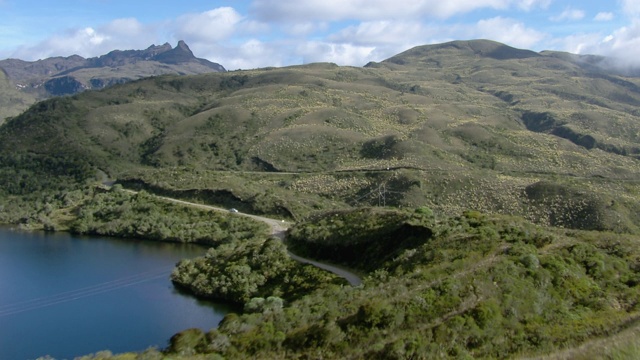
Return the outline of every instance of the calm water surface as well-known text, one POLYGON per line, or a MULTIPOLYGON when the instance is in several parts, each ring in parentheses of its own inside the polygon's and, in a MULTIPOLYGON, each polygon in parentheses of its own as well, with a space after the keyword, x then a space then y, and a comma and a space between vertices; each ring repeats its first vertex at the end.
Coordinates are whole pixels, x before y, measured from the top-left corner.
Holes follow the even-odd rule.
POLYGON ((141 351, 151 347, 165 347, 169 338, 178 331, 193 327, 208 330, 215 327, 230 309, 226 306, 198 300, 176 291, 169 280, 169 274, 178 260, 203 255, 206 249, 196 246, 94 237, 76 237, 63 233, 56 234, 21 232, 0 226, 0 360, 24 360, 49 355, 57 359, 69 359, 107 349, 115 353, 130 351, 141 351))

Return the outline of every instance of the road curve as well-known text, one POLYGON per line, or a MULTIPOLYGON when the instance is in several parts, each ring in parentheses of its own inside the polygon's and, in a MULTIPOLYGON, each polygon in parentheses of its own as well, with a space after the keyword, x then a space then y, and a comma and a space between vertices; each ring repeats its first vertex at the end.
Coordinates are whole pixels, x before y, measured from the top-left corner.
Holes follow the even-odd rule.
POLYGON ((309 264, 328 271, 345 279, 353 286, 357 286, 363 283, 362 282, 361 278, 357 275, 349 270, 335 265, 317 261, 301 257, 294 254, 288 251, 289 256, 294 260, 303 263, 309 264))
MULTIPOLYGON (((335 274, 347 280, 353 286, 359 286, 362 282, 361 277, 349 270, 343 267, 302 257, 294 254, 288 251, 289 256, 294 260, 303 263, 309 264, 330 272, 335 274)), ((271 234, 284 242, 286 235, 286 231, 291 223, 280 220, 249 214, 234 211, 233 215, 248 217, 261 222, 265 223, 271 227, 271 234)), ((186 201, 163 196, 153 195, 158 198, 167 201, 180 204, 208 210, 223 212, 228 212, 228 210, 220 207, 195 203, 186 201)), ((136 195, 137 191, 126 189, 123 190, 136 195)))

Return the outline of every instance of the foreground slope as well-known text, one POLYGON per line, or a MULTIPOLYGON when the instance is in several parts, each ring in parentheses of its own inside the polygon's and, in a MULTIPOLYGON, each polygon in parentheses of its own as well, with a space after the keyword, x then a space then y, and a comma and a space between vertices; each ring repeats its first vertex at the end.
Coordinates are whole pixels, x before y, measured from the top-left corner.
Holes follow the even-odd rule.
MULTIPOLYGON (((512 217, 483 215, 476 212, 466 212, 460 217, 435 219, 422 209, 413 212, 377 209, 332 212, 298 224, 291 229, 289 241, 298 242, 297 251, 306 248, 368 272, 362 285, 354 287, 325 282, 303 297, 292 296, 272 283, 266 295, 259 294, 245 301, 243 314, 228 314, 214 330, 189 329, 175 335, 163 352, 151 350, 141 354, 125 354, 113 357, 124 359, 155 359, 250 358, 291 359, 308 358, 341 359, 527 358, 536 355, 545 358, 581 359, 632 358, 637 355, 639 322, 640 270, 637 263, 640 248, 637 236, 541 228, 512 217), (368 251, 360 251, 366 242, 368 251)), ((198 293, 218 297, 232 290, 246 291, 262 275, 285 287, 301 277, 298 272, 288 271, 277 276, 286 259, 271 238, 254 246, 245 241, 237 252, 226 246, 210 250, 204 257, 180 262, 171 278, 198 293)), ((111 358, 104 352, 95 358, 111 358)))

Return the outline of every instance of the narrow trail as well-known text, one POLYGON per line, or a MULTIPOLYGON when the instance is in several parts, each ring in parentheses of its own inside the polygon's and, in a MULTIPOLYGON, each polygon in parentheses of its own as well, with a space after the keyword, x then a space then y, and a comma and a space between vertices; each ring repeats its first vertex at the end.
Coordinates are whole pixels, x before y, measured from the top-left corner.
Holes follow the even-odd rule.
MULTIPOLYGON (((288 251, 289 256, 294 260, 303 263, 309 264, 330 272, 335 274, 347 280, 353 286, 359 286, 362 282, 361 277, 353 272, 343 267, 337 265, 306 258, 296 255, 288 251)), ((238 212, 234 212, 233 215, 247 217, 265 223, 271 227, 271 235, 276 237, 285 242, 286 232, 291 223, 266 217, 238 212)), ((228 209, 214 206, 195 203, 186 201, 163 196, 153 195, 157 198, 167 201, 179 204, 207 210, 229 213, 228 209)), ((122 190, 137 195, 137 191, 126 189, 122 190)))

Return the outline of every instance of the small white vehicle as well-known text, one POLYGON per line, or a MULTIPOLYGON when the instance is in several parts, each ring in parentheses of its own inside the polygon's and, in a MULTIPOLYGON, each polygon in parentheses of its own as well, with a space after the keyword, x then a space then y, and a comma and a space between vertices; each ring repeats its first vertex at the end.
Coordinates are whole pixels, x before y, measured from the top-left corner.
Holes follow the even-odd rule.
POLYGON ((232 208, 228 210, 230 211, 228 212, 234 213, 238 213, 238 210, 234 208, 232 208))

